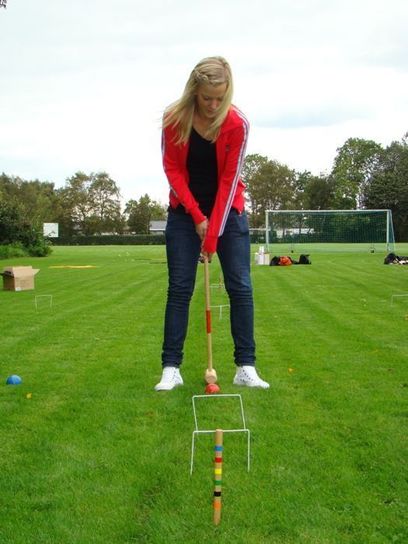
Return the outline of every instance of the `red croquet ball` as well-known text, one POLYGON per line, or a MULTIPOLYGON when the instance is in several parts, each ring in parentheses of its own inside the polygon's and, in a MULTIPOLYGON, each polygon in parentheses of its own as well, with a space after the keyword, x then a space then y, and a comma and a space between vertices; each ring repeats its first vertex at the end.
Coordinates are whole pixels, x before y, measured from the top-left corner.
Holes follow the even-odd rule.
POLYGON ((215 394, 220 392, 220 388, 216 383, 212 384, 211 383, 206 385, 205 392, 207 394, 215 394))

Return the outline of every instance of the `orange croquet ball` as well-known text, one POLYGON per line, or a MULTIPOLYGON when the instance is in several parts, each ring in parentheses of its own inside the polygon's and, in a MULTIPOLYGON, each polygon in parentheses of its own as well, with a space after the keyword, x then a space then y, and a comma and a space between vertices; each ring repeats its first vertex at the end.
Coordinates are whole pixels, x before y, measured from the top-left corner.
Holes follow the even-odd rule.
POLYGON ((220 392, 220 388, 217 384, 213 383, 212 385, 211 383, 206 385, 205 392, 207 394, 215 394, 220 392))

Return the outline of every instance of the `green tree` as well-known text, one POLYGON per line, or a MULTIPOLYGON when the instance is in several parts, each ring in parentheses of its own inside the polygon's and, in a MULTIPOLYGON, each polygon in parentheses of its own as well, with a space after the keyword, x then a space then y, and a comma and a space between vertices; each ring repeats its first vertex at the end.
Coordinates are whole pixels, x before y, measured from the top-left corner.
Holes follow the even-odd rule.
POLYGON ((47 182, 42 182, 38 180, 32 181, 23 181, 20 188, 20 201, 25 211, 26 216, 32 224, 39 228, 42 228, 44 222, 54 222, 58 214, 58 199, 53 183, 47 182))
POLYGON ((297 173, 297 179, 296 183, 298 191, 296 206, 299 209, 309 209, 313 210, 326 209, 330 209, 333 207, 334 193, 333 184, 328 177, 322 175, 318 176, 313 175, 309 172, 297 173))
POLYGON ((248 155, 245 161, 242 174, 243 180, 247 186, 247 191, 249 202, 251 227, 263 227, 265 223, 265 211, 269 209, 292 209, 295 201, 296 193, 296 178, 295 171, 284 165, 276 161, 270 160, 263 156, 257 155, 248 155))
POLYGON ((383 150, 382 146, 374 141, 357 138, 349 138, 342 147, 337 149, 337 154, 330 177, 334 190, 334 205, 335 209, 354 209, 362 206, 363 195, 366 187, 373 173, 376 169, 380 161, 383 150))
POLYGON ((92 234, 87 229, 87 220, 92 214, 92 208, 89 193, 91 182, 91 176, 79 171, 67 179, 64 187, 59 192, 59 196, 62 203, 63 210, 60 219, 63 228, 62 230, 64 235, 72 234, 74 230, 86 234, 92 234))
POLYGON ((47 256, 51 251, 48 242, 44 240, 41 230, 32 225, 25 215, 23 208, 18 203, 10 201, 6 202, 0 193, 0 245, 13 245, 17 244, 24 247, 28 254, 34 256, 47 256))
POLYGON ((150 222, 153 220, 165 220, 167 213, 166 208, 156 201, 152 200, 147 193, 138 200, 139 201, 133 200, 128 201, 125 207, 125 214, 128 216, 127 223, 131 231, 137 234, 148 234, 150 231, 150 222))
POLYGON ((242 169, 241 176, 245 184, 249 184, 254 177, 259 174, 262 169, 269 161, 268 157, 257 154, 250 154, 245 157, 244 163, 242 169))
POLYGON ((26 226, 29 227, 24 221, 24 216, 22 211, 15 202, 5 201, 4 196, 0 195, 0 244, 5 244, 3 245, 11 244, 20 240, 21 234, 26 226))
POLYGON ((124 223, 124 219, 121 214, 120 191, 114 180, 105 172, 101 172, 91 176, 91 183, 89 189, 89 196, 91 204, 92 216, 95 220, 95 224, 93 229, 94 233, 112 232, 119 233, 123 233, 124 223))
POLYGON ((3 173, 0 177, 0 193, 7 202, 12 203, 17 203, 25 217, 35 228, 42 229, 43 222, 53 222, 58 214, 58 197, 53 183, 36 180, 30 181, 24 180, 18 177, 8 177, 3 173))
POLYGON ((12 202, 10 201, 18 202, 18 181, 23 181, 19 179, 21 178, 11 177, 7 176, 4 172, 0 175, 0 197, 3 201, 12 202))
POLYGON ((392 209, 396 241, 408 241, 408 132, 403 138, 401 142, 393 142, 387 147, 382 155, 381 160, 371 178, 370 182, 365 188, 363 199, 364 204, 366 208, 392 209))
POLYGON ((124 220, 121 214, 120 203, 120 191, 115 182, 106 172, 92 173, 88 175, 82 172, 78 172, 68 179, 65 186, 58 192, 62 207, 59 219, 64 235, 70 235, 75 232, 89 235, 106 232, 123 232, 124 220))

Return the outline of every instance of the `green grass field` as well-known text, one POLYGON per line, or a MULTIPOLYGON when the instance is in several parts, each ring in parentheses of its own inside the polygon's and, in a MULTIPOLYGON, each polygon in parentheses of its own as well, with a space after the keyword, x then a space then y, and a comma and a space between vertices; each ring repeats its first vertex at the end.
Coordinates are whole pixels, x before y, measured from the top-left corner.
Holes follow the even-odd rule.
MULTIPOLYGON (((164 247, 104 247, 56 247, 50 258, 1 261, 0 266, 29 264, 39 269, 35 291, 14 292, 0 291, 1 330, 0 361, 0 544, 94 544, 168 543, 373 544, 408 542, 407 421, 408 297, 391 297, 408 293, 408 267, 383 266, 384 253, 311 253, 312 266, 253 267, 258 365, 260 373, 272 385, 269 391, 233 387, 234 370, 227 308, 220 319, 217 308, 213 314, 214 363, 223 393, 241 393, 251 437, 251 472, 246 471, 246 437, 242 434, 225 434, 222 520, 218 528, 212 524, 213 437, 198 436, 193 476, 189 474, 191 439, 194 426, 191 397, 204 392, 206 345, 204 314, 203 271, 200 267, 191 308, 189 334, 185 348, 184 387, 164 394, 152 390, 161 375, 160 361, 163 317, 167 282, 164 247), (23 385, 11 386, 4 382, 10 373, 22 376, 23 385), (52 268, 65 265, 94 265, 89 269, 52 268)), ((204 409, 216 426, 226 426, 233 413, 229 400, 211 399, 204 409)), ((212 305, 227 304, 225 292, 215 286, 212 290, 212 305)), ((211 263, 212 284, 220 281, 218 260, 211 263)), ((408 254, 408 245, 399 245, 397 253, 408 254)))

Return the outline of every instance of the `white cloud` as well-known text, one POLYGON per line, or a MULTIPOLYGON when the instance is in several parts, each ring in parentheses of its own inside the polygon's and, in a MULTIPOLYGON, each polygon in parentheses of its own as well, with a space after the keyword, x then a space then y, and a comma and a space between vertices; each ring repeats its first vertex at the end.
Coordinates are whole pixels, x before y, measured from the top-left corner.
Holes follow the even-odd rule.
POLYGON ((161 166, 159 119, 165 106, 180 95, 190 70, 201 57, 222 53, 231 63, 235 78, 235 101, 249 117, 252 127, 248 152, 265 154, 296 169, 318 172, 330 169, 336 150, 349 136, 373 139, 384 145, 406 133, 408 73, 406 20, 408 7, 405 0, 331 0, 300 0, 289 2, 282 0, 230 0, 220 1, 152 0, 148 3, 137 0, 73 0, 66 2, 47 0, 37 3, 26 0, 9 0, 7 10, 0 10, 0 170, 29 179, 36 178, 53 181, 59 186, 77 171, 108 171, 121 188, 125 200, 148 193, 154 198, 166 201, 167 185, 161 166))

